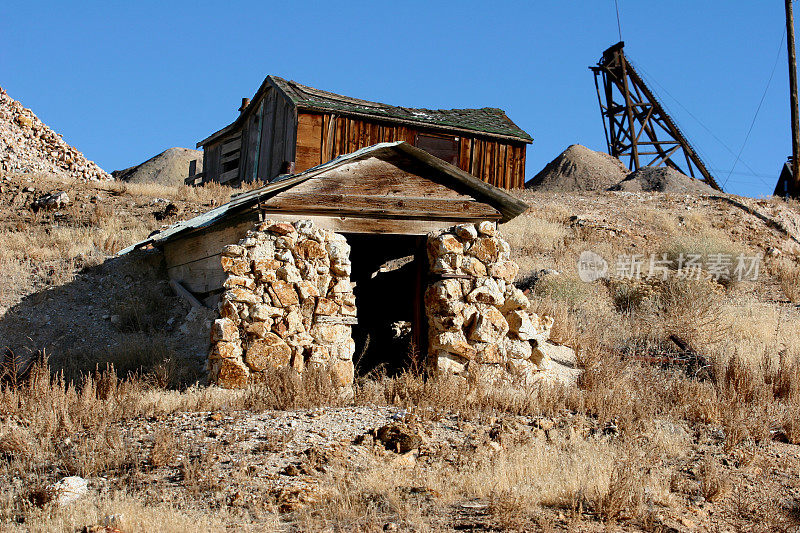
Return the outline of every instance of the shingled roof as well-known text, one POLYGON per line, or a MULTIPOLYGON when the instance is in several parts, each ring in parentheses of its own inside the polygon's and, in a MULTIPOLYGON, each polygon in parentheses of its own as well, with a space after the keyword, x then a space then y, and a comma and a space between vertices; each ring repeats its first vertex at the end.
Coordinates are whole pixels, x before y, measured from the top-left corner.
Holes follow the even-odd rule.
POLYGON ((502 109, 495 108, 434 110, 430 109, 401 107, 349 97, 303 85, 294 81, 288 81, 277 76, 268 76, 295 104, 299 108, 311 110, 328 111, 380 118, 398 119, 415 124, 445 126, 485 133, 511 137, 530 142, 532 137, 510 120, 502 109))
MULTIPOLYGON (((479 133, 492 137, 509 138, 529 143, 533 140, 531 136, 519 127, 500 108, 458 109, 436 110, 420 108, 406 108, 349 97, 311 87, 270 74, 266 78, 249 105, 254 106, 268 86, 276 86, 297 108, 311 111, 332 112, 337 114, 378 119, 449 130, 459 130, 479 133)), ((228 126, 197 143, 198 147, 235 128, 247 113, 242 113, 238 119, 228 126)))

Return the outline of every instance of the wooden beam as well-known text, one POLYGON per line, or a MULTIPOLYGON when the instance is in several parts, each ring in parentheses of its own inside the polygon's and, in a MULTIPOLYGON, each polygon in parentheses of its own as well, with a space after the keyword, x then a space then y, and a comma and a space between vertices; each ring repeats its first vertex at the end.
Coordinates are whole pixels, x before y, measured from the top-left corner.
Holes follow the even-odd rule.
POLYGON ((384 196, 358 196, 339 194, 313 193, 295 193, 290 190, 278 194, 262 203, 261 207, 273 210, 341 213, 345 215, 355 213, 361 216, 398 216, 408 218, 452 219, 462 217, 466 219, 479 219, 484 220, 501 218, 501 214, 488 204, 472 200, 463 200, 436 198, 394 197, 384 196))
POLYGON ((181 283, 173 279, 169 279, 169 283, 171 287, 175 292, 179 296, 184 299, 193 307, 198 308, 207 307, 199 301, 193 294, 181 285, 181 283))
POLYGON ((364 218, 359 217, 323 215, 312 213, 294 213, 290 214, 266 210, 263 215, 270 219, 291 223, 299 220, 306 219, 310 220, 320 228, 342 233, 390 234, 405 235, 427 235, 430 231, 444 230, 465 221, 461 220, 429 220, 394 218, 390 219, 364 218))

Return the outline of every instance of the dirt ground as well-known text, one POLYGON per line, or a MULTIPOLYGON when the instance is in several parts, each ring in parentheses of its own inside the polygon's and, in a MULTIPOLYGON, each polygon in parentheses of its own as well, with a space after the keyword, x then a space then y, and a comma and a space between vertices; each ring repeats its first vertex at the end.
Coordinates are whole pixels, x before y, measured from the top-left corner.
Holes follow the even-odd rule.
POLYGON ((170 291, 157 253, 115 258, 113 253, 164 225, 225 202, 231 191, 63 181, 14 175, 0 182, 0 345, 18 353, 46 352, 52 373, 64 372, 73 385, 41 376, 22 386, 0 389, 0 472, 10 487, 0 498, 1 531, 445 531, 799 531, 800 523, 800 275, 798 205, 771 199, 644 193, 520 193, 532 209, 500 229, 511 245, 535 311, 555 316, 554 336, 577 350, 584 373, 577 387, 538 385, 529 389, 489 390, 476 385, 425 378, 410 371, 399 376, 360 376, 352 399, 339 398, 324 376, 301 382, 285 374, 241 392, 203 386, 203 360, 210 314, 193 311, 170 291), (679 282, 622 280, 614 272, 617 256, 692 252, 761 255, 761 272, 756 280, 679 282), (662 362, 678 354, 668 335, 677 333, 712 363, 711 375, 693 375, 680 365, 662 362), (88 480, 88 492, 70 505, 59 506, 46 487, 70 474, 88 480), (578 278, 577 259, 587 249, 609 261, 610 278, 585 283, 578 278), (62 190, 70 196, 70 206, 33 212, 30 204, 42 195, 62 190), (117 376, 91 371, 113 361, 117 376))

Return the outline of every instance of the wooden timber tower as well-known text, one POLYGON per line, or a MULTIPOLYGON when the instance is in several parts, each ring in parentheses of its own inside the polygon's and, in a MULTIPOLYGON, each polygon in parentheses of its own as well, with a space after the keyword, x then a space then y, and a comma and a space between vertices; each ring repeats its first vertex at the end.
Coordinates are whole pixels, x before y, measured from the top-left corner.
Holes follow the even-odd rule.
POLYGON ((626 57, 623 50, 625 44, 621 41, 607 49, 596 66, 588 67, 593 70, 609 153, 620 159, 628 157, 628 168, 633 171, 643 166, 667 166, 706 183, 715 189, 722 190, 692 146, 626 57))

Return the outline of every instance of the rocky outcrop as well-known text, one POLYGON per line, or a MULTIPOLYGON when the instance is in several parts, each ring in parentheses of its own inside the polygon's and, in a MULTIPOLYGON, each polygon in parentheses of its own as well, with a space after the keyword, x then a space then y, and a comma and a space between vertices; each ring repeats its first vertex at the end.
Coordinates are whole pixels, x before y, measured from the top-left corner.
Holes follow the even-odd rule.
POLYGON ((107 180, 113 179, 95 163, 86 159, 82 153, 65 142, 60 135, 51 130, 29 109, 25 108, 0 88, 0 176, 4 173, 48 173, 86 181, 107 180))
POLYGON ((349 257, 350 248, 344 237, 334 232, 318 229, 309 221, 300 221, 293 224, 267 221, 257 225, 237 244, 224 246, 221 256, 222 267, 228 276, 224 283, 225 291, 219 305, 220 318, 214 322, 211 334, 212 347, 209 356, 210 381, 227 388, 240 388, 270 369, 291 367, 301 374, 308 368, 328 369, 336 386, 346 388, 352 384, 354 371, 352 359, 355 347, 350 328, 357 322, 355 300, 349 276, 351 269, 349 257))
POLYGON ((510 246, 498 235, 495 223, 486 222, 458 225, 445 232, 431 233, 428 238, 428 256, 432 274, 439 279, 428 287, 425 297, 429 326, 429 360, 431 367, 439 371, 473 379, 499 379, 516 378, 528 382, 542 377, 542 372, 550 369, 552 346, 548 340, 553 321, 551 317, 537 315, 529 310, 529 299, 514 284, 519 268, 510 258, 510 246))

